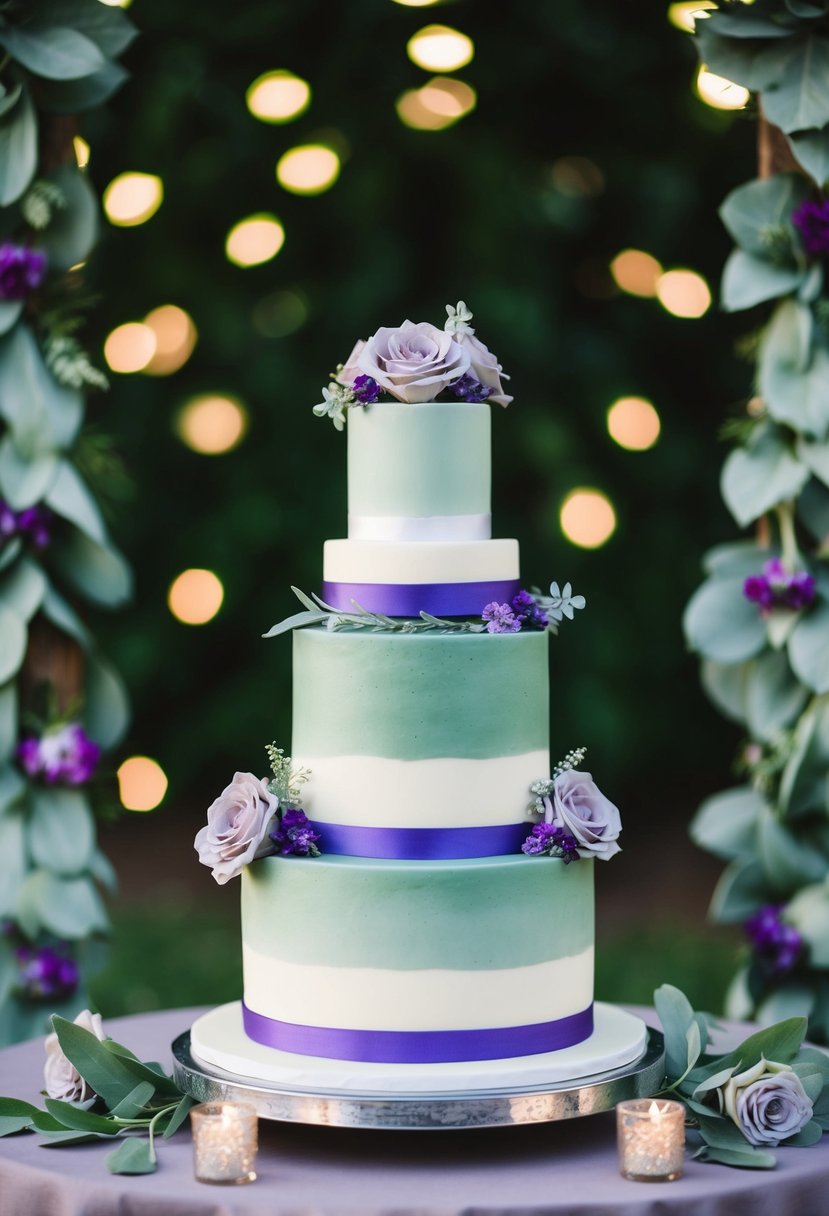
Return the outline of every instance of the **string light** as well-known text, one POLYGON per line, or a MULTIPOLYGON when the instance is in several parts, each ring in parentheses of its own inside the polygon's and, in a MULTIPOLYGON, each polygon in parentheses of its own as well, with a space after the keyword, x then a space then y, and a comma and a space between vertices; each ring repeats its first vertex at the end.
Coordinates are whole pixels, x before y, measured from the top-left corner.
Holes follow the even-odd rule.
POLYGON ((565 537, 574 545, 589 549, 599 548, 608 541, 616 528, 616 514, 611 502, 602 492, 592 489, 580 488, 572 491, 565 499, 560 510, 560 526, 565 537))
POLYGON ((229 261, 238 266, 245 267, 261 264, 274 258, 284 244, 285 235, 283 226, 272 213, 256 213, 237 222, 228 233, 225 245, 225 253, 229 261))
POLYGON ((194 451, 201 454, 214 455, 223 454, 238 446, 246 432, 248 424, 247 412, 239 400, 233 397, 214 394, 206 394, 192 398, 183 406, 176 423, 176 430, 183 442, 194 451))
POLYGON ((294 147, 285 152, 278 162, 276 168, 277 179, 284 189, 299 195, 316 195, 330 188, 338 178, 340 171, 340 157, 330 146, 319 144, 311 144, 294 147))
POLYGON ((684 318, 699 318, 708 311, 712 299, 710 290, 704 278, 696 272, 684 269, 675 269, 663 273, 657 281, 656 288, 657 297, 664 308, 674 316, 684 318))
POLYGON ((128 227, 140 225, 150 219, 162 204, 164 194, 162 179, 155 175, 137 172, 125 172, 113 179, 106 188, 103 195, 103 207, 109 221, 116 226, 128 227))
POLYGON ((80 136, 77 135, 73 137, 73 147, 78 168, 83 169, 87 167, 90 159, 91 150, 88 142, 80 136))
POLYGON ((306 81, 287 70, 277 70, 264 73, 251 83, 246 92, 246 103, 250 113, 262 121, 275 124, 286 123, 300 116, 308 108, 311 98, 311 88, 306 81))
POLYGON ((420 8, 421 7, 428 7, 440 2, 440 0, 394 0, 394 2, 406 7, 420 8))
POLYGON ((117 327, 107 337, 104 344, 104 356, 108 366, 114 372, 125 374, 135 373, 144 370, 155 356, 157 340, 153 329, 141 322, 128 322, 117 327))
POLYGON ((468 64, 474 58, 474 44, 469 37, 457 30, 447 26, 434 24, 423 28, 411 37, 407 44, 407 52, 410 59, 418 66, 425 70, 437 72, 450 72, 458 70, 468 64))
POLYGON ((197 329, 191 317, 184 309, 172 304, 158 306, 144 317, 144 324, 151 329, 155 337, 155 351, 143 370, 152 375, 169 375, 180 369, 190 357, 195 347, 198 337, 197 329))
POLYGON ((117 770, 120 801, 127 810, 143 812, 154 810, 164 799, 168 786, 168 778, 157 761, 145 756, 136 755, 125 760, 117 770))
POLYGON ((202 625, 213 619, 220 610, 224 596, 224 589, 222 583, 213 571, 200 568, 190 568, 180 573, 170 586, 168 593, 168 607, 173 616, 181 622, 190 625, 202 625))
POLYGON ((651 255, 643 251, 632 249, 627 249, 620 252, 610 263, 610 272, 618 287, 624 292, 640 297, 649 298, 657 295, 657 282, 664 270, 659 261, 651 255))
POLYGON ((679 2, 671 3, 668 7, 667 13, 669 22, 680 30, 691 33, 695 31, 696 19, 706 11, 716 7, 714 0, 679 0, 679 2))
POLYGON ((698 97, 706 104, 713 108, 730 111, 744 109, 750 97, 750 93, 748 89, 728 79, 710 72, 705 66, 700 66, 696 77, 695 86, 698 97))
POLYGON ((658 440, 661 429, 660 419, 657 411, 651 402, 644 398, 631 396, 617 399, 609 408, 607 414, 607 428, 611 437, 619 446, 631 451, 642 451, 650 449, 658 440))

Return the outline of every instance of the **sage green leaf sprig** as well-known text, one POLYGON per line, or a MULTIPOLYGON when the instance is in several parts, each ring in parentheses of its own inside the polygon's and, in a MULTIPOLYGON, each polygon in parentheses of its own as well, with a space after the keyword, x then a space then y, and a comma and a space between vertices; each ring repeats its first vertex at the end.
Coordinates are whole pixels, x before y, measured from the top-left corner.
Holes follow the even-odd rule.
POLYGON ((156 1140, 170 1138, 182 1125, 195 1101, 183 1092, 157 1062, 144 1063, 127 1048, 107 1037, 102 1042, 94 1033, 75 1023, 54 1015, 52 1025, 63 1054, 85 1083, 85 1091, 94 1095, 84 1101, 65 1101, 46 1097, 43 1109, 16 1098, 0 1098, 0 1136, 29 1131, 42 1135, 44 1146, 63 1147, 97 1141, 111 1141, 115 1146, 105 1159, 106 1168, 113 1174, 143 1174, 157 1170, 156 1140))
POLYGON ((323 623, 328 630, 334 632, 346 629, 366 629, 372 632, 394 632, 408 634, 434 631, 450 633, 484 633, 487 625, 482 621, 444 620, 422 610, 419 619, 392 618, 383 614, 364 609, 355 601, 351 612, 344 611, 328 604, 316 595, 310 597, 296 587, 291 587, 294 593, 306 609, 274 625, 263 637, 268 638, 278 636, 295 629, 323 623))
POLYGON ((709 1052, 709 1017, 694 1011, 684 993, 667 983, 656 990, 653 998, 665 1035, 666 1080, 663 1094, 677 1098, 685 1105, 695 1157, 703 1161, 747 1168, 770 1169, 777 1163, 771 1149, 779 1147, 808 1147, 818 1142, 829 1127, 829 1056, 815 1048, 802 1047, 807 1019, 795 1016, 754 1033, 732 1051, 720 1054, 709 1052))

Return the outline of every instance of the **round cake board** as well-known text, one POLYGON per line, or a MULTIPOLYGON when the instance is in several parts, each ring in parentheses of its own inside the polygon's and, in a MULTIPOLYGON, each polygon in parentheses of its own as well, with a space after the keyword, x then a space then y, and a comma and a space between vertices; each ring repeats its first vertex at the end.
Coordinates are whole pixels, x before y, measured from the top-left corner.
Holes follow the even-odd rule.
POLYGON ((248 1038, 243 1027, 240 1001, 221 1006, 198 1018, 190 1032, 189 1050, 194 1064, 261 1086, 316 1093, 374 1095, 455 1095, 475 1092, 570 1086, 575 1081, 622 1072, 642 1059, 650 1043, 645 1022, 631 1013, 608 1004, 596 1003, 594 1033, 582 1043, 553 1052, 507 1059, 450 1063, 402 1064, 352 1062, 298 1055, 263 1046, 248 1038))

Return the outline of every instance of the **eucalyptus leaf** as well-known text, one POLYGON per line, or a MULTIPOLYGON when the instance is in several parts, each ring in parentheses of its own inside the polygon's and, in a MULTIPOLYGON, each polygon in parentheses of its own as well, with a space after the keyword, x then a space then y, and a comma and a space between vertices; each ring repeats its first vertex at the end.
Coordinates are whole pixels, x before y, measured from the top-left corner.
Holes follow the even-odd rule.
POLYGON ((755 1032, 742 1042, 738 1047, 719 1058, 716 1065, 721 1068, 737 1066, 742 1070, 750 1069, 763 1058, 784 1064, 790 1063, 797 1054, 806 1032, 807 1021, 805 1017, 792 1017, 755 1032))
POLYGON ((27 645, 27 633, 25 623, 12 609, 0 603, 0 684, 4 684, 14 676, 22 665, 27 645))
POLYGON ((55 113, 70 114, 80 113, 96 108, 111 97, 128 78, 128 73, 118 64, 108 62, 97 71, 80 79, 56 82, 50 81, 43 81, 38 91, 39 102, 44 110, 55 113))
POLYGON ((792 41, 793 53, 787 59, 773 81, 763 92, 764 117, 787 133, 823 127, 829 122, 829 40, 808 33, 804 38, 792 41))
POLYGON ((50 583, 46 588, 43 599, 42 608, 45 617, 58 628, 79 643, 84 650, 88 650, 93 644, 93 638, 90 632, 73 608, 50 583))
POLYGON ((36 172, 38 153, 38 129, 36 112, 27 88, 23 88, 15 105, 0 117, 0 207, 7 207, 21 197, 31 182, 36 172))
POLYGON ((812 326, 809 307, 786 299, 778 307, 762 340, 759 363, 759 387, 771 417, 815 439, 824 440, 829 432, 829 353, 821 343, 811 348, 803 332, 806 326, 812 326))
POLYGON ((782 441, 777 428, 768 428, 756 434, 752 442, 745 448, 737 448, 730 453, 723 468, 721 480, 721 491, 726 504, 739 525, 746 526, 779 504, 797 496, 809 477, 809 470, 799 462, 789 446, 782 441))
POLYGON ((719 879, 711 899, 710 914, 714 920, 723 923, 741 922, 770 900, 770 893, 763 868, 758 861, 753 859, 737 858, 725 869, 719 879))
POLYGON ((686 1034, 687 1051, 686 1066, 688 1069, 693 1068, 699 1058, 702 1048, 700 1030, 698 1023, 694 1019, 688 1027, 686 1034))
POLYGON ((733 312, 752 308, 761 303, 787 295, 797 290, 805 279, 805 270, 797 266, 781 266, 741 249, 736 249, 729 255, 724 268, 721 289, 721 303, 724 311, 733 312))
POLYGON ((797 723, 790 752, 781 777, 778 801, 789 819, 822 808, 825 802, 826 772, 829 759, 826 749, 827 706, 814 706, 805 712, 797 723))
POLYGON ((789 638, 788 653, 793 671, 804 684, 818 694, 829 692, 829 602, 819 601, 802 616, 789 638))
POLYGON ((776 174, 770 177, 757 179, 731 190, 720 209, 720 218, 740 249, 769 265, 772 254, 777 248, 769 242, 783 229, 789 238, 790 244, 785 253, 787 266, 794 271, 796 233, 789 220, 795 207, 809 195, 809 186, 799 174, 776 174))
MULTIPOLYGON (((17 743, 18 733, 18 704, 17 689, 15 681, 11 680, 0 686, 0 766, 6 764, 14 755, 17 743)), ((0 796, 0 803, 2 803, 2 796, 0 796)))
POLYGON ((748 674, 754 661, 740 664, 721 664, 704 658, 700 671, 702 685, 709 698, 722 713, 733 721, 745 724, 746 716, 746 685, 748 674))
POLYGON ((774 555, 771 549, 759 545, 754 541, 743 541, 735 543, 728 543, 715 546, 706 553, 703 562, 703 567, 706 573, 713 576, 725 578, 730 577, 742 581, 747 577, 760 571, 763 563, 774 555))
POLYGON ((810 691, 794 676, 786 653, 776 650, 771 650, 762 653, 746 667, 745 686, 745 708, 747 724, 753 737, 765 741, 773 741, 781 730, 791 725, 804 708, 810 691))
POLYGON ((789 140, 792 151, 798 162, 821 189, 829 179, 829 126, 819 130, 808 130, 791 134, 789 140))
POLYGON ((796 443, 796 455, 798 460, 809 468, 812 472, 825 486, 829 486, 829 443, 810 441, 802 437, 798 437, 796 443))
POLYGON ((45 23, 39 24, 30 21, 23 25, 15 26, 7 23, 0 27, 0 43, 16 61, 35 75, 52 80, 70 80, 87 76, 101 68, 105 62, 104 57, 94 42, 77 30, 45 23))
POLYGON ((685 1073, 688 1066, 688 1032, 694 1021, 694 1012, 683 992, 672 985, 662 984, 654 993, 654 1004, 664 1032, 665 1040, 665 1066, 669 1080, 676 1080, 685 1073))
POLYGON ((26 1130, 31 1129, 31 1119, 25 1116, 4 1116, 0 1115, 0 1138, 26 1130))
POLYGON ((793 1136, 788 1138, 781 1143, 788 1147, 810 1147, 822 1140, 823 1130, 819 1123, 812 1119, 800 1132, 793 1136))
POLYGON ((704 801, 690 825, 690 835, 695 843, 718 857, 728 860, 753 857, 756 846, 757 827, 761 816, 767 808, 764 798, 749 785, 714 795, 704 801))
POLYGON ((707 658, 723 664, 739 663, 752 658, 765 648, 767 641, 765 626, 756 605, 747 600, 743 593, 743 578, 711 578, 698 589, 686 607, 683 624, 689 646, 707 658))
POLYGON ((7 433, 0 441, 0 493, 14 510, 22 511, 45 498, 54 480, 57 469, 57 457, 55 451, 47 451, 26 453, 21 450, 13 433, 7 433))
POLYGON ((41 605, 47 582, 46 578, 40 566, 29 557, 24 557, 14 565, 11 570, 0 577, 0 605, 11 609, 23 622, 29 622, 41 605))
POLYGON ((28 824, 28 841, 34 863, 45 869, 61 875, 79 874, 89 867, 95 842, 94 819, 86 797, 80 791, 56 786, 48 787, 33 786, 31 793, 31 812, 28 824))
POLYGON ((76 439, 83 418, 83 397, 79 390, 60 385, 45 364, 41 350, 29 326, 22 323, 0 339, 0 415, 9 423, 19 448, 28 456, 69 448, 76 439))
POLYGON ((829 862, 821 853, 793 835, 786 827, 777 820, 771 809, 766 807, 761 814, 758 825, 758 855, 773 890, 781 895, 788 895, 804 884, 820 882, 826 877, 829 862))
POLYGON ((46 499, 47 506, 77 527, 94 541, 104 545, 108 542, 107 532, 98 504, 75 468, 67 459, 61 459, 58 464, 56 476, 46 499))
POLYGON ((40 24, 58 24, 77 30, 94 43, 105 57, 112 59, 118 56, 130 45, 137 35, 137 29, 121 9, 100 4, 98 0, 28 0, 34 19, 40 24))
POLYGON ((742 1150, 705 1145, 696 1155, 700 1160, 729 1166, 756 1169, 773 1169, 776 1165, 776 1157, 769 1151, 752 1148, 744 1141, 746 1147, 742 1150))
POLYGON ((0 916, 7 917, 17 916, 19 899, 26 878, 28 863, 23 819, 20 813, 8 811, 0 817, 0 857, 2 861, 3 880, 0 884, 0 916))
POLYGON ((87 258, 97 240, 99 225, 99 204, 88 178, 74 163, 66 163, 50 174, 50 179, 59 189, 64 199, 64 206, 56 210, 51 221, 40 237, 39 243, 46 252, 50 268, 56 272, 64 271, 87 258))
POLYGON ((37 1107, 32 1104, 20 1099, 9 1097, 0 1097, 0 1117, 9 1118, 25 1118, 30 1122, 33 1116, 39 1113, 37 1107))
POLYGON ((102 546, 83 533, 75 530, 51 556, 53 564, 71 586, 91 602, 109 607, 123 606, 131 598, 133 583, 131 571, 123 555, 112 545, 102 546))
POLYGON ((68 1129, 77 1131, 92 1132, 102 1135, 111 1136, 117 1135, 121 1129, 110 1117, 97 1114, 65 1101, 53 1099, 46 1097, 44 1105, 50 1114, 68 1129))
POLYGON ((8 332, 21 316, 23 309, 23 300, 2 300, 0 303, 0 335, 8 332))
POLYGON ((18 920, 27 936, 35 936, 42 927, 63 939, 77 940, 99 931, 105 931, 108 924, 106 913, 98 893, 92 881, 87 877, 68 878, 40 869, 32 872, 23 883, 18 900, 18 920))
POLYGON ((163 1132, 163 1137, 166 1139, 171 1138, 182 1125, 193 1106, 196 1105, 196 1100, 189 1095, 184 1095, 178 1105, 172 1113, 163 1132))
POLYGON ((815 997, 813 990, 806 985, 788 979, 784 985, 776 987, 761 1000, 757 1007, 755 1019, 761 1026, 768 1026, 787 1018, 796 1017, 809 1017, 814 1007, 815 997))
POLYGON ((93 1090, 100 1096, 110 1110, 132 1094, 136 1086, 133 1074, 129 1072, 121 1058, 107 1050, 94 1034, 73 1022, 57 1016, 52 1019, 54 1029, 63 1053, 93 1090))
POLYGON ((727 1068, 721 1069, 713 1073, 697 1085, 694 1091, 694 1097, 696 1098, 722 1086, 729 1080, 736 1070, 736 1066, 733 1065, 727 1068))
POLYGON ((21 538, 18 535, 0 545, 0 571, 4 570, 11 566, 19 556, 23 547, 21 538))
POLYGON ((701 59, 711 71, 754 91, 761 92, 781 78, 794 53, 787 40, 771 40, 760 42, 717 35, 715 23, 709 18, 698 23, 695 30, 695 37, 701 59))
POLYGON ((89 870, 91 874, 109 893, 114 894, 119 886, 116 872, 111 862, 97 847, 93 851, 89 861, 89 870))
POLYGON ((808 946, 810 965, 815 968, 829 968, 829 890, 824 883, 803 887, 791 900, 786 908, 786 920, 795 927, 808 946))
POLYGON ((124 1140, 119 1147, 105 1157, 105 1164, 110 1173, 122 1175, 134 1175, 154 1172, 157 1167, 156 1154, 148 1139, 129 1138, 124 1140))
POLYGON ((110 1111, 111 1116, 126 1119, 133 1119, 140 1116, 144 1109, 151 1100, 155 1091, 154 1084, 141 1080, 129 1094, 110 1111))
POLYGON ((17 768, 5 764, 0 770, 0 813, 4 812, 19 802, 26 792, 28 787, 25 779, 17 768))
POLYGON ((125 736, 130 720, 130 706, 127 690, 118 672, 94 651, 88 655, 86 673, 86 692, 84 710, 84 724, 89 735, 105 750, 115 747, 125 736))

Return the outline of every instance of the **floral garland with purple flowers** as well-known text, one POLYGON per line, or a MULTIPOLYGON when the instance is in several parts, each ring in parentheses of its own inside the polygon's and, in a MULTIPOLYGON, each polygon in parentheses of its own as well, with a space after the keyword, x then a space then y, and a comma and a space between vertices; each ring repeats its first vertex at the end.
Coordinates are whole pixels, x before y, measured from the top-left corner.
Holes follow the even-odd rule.
POLYGON ((722 470, 721 490, 737 526, 754 530, 749 539, 715 548, 705 559, 706 578, 687 606, 684 624, 689 644, 702 658, 702 681, 716 707, 744 730, 737 766, 744 783, 706 800, 690 827, 694 840, 723 860, 726 867, 711 902, 715 919, 743 924, 746 946, 728 995, 728 1013, 767 1022, 794 1014, 808 1015, 810 1038, 829 1043, 829 838, 825 832, 829 770, 829 570, 826 540, 829 510, 829 83, 813 64, 829 61, 829 3, 768 0, 751 5, 716 0, 695 28, 699 56, 709 69, 761 95, 757 109, 766 124, 760 144, 785 169, 736 187, 725 200, 719 213, 735 245, 724 268, 720 300, 727 312, 766 307, 766 317, 755 343, 757 369, 746 389, 746 412, 726 428, 735 445, 722 470))
POLYGON ((331 418, 336 429, 343 430, 349 410, 389 400, 411 403, 450 401, 473 403, 488 402, 506 407, 513 399, 504 391, 502 380, 509 380, 497 359, 475 335, 475 329, 469 324, 474 316, 463 300, 446 307, 447 318, 442 331, 427 322, 413 323, 407 320, 398 327, 383 327, 366 340, 359 340, 344 364, 340 364, 322 391, 323 401, 312 408, 315 415, 331 418))

